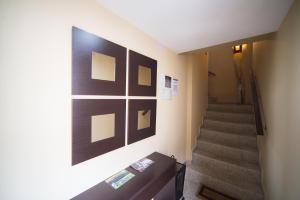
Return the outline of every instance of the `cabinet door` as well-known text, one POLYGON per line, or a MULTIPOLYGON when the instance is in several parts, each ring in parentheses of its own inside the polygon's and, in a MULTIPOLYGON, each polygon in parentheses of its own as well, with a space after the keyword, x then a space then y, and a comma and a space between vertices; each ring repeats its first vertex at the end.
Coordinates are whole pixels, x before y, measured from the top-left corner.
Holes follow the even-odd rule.
POLYGON ((175 177, 173 177, 160 191, 153 199, 154 200, 174 200, 176 199, 175 184, 175 177))

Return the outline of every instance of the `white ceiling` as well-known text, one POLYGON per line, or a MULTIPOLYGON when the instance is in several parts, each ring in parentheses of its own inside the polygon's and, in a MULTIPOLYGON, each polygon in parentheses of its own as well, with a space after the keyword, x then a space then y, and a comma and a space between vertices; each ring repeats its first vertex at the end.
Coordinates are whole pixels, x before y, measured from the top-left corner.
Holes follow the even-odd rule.
POLYGON ((117 15, 125 19, 163 44, 178 53, 189 51, 241 39, 276 31, 286 15, 293 0, 97 0, 101 5, 110 10, 117 15))

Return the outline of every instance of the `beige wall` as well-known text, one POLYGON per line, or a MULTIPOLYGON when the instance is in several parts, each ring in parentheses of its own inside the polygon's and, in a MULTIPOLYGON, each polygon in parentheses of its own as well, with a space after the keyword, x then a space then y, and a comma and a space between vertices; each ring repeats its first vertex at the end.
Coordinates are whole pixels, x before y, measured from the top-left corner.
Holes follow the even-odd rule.
POLYGON ((242 80, 244 88, 244 92, 245 104, 252 104, 252 96, 250 80, 251 76, 252 57, 252 48, 253 48, 251 43, 244 43, 242 46, 243 51, 242 52, 242 74, 243 72, 242 80))
POLYGON ((209 70, 217 75, 214 77, 209 77, 209 82, 208 86, 209 90, 209 96, 216 97, 218 102, 223 103, 236 103, 238 98, 237 87, 237 80, 235 74, 233 62, 233 55, 231 46, 226 45, 224 46, 220 46, 213 48, 209 51, 209 70))
POLYGON ((263 184, 267 200, 280 200, 282 199, 295 200, 299 199, 300 193, 300 159, 299 155, 300 129, 300 110, 299 106, 300 98, 300 81, 299 77, 300 73, 300 61, 299 57, 300 53, 300 2, 296 0, 288 15, 281 26, 275 39, 254 43, 253 58, 257 80, 259 86, 267 130, 264 136, 259 137, 259 144, 263 177, 263 184))
MULTIPOLYGON (((208 84, 209 96, 217 98, 217 103, 238 103, 238 94, 236 73, 235 71, 234 62, 238 56, 234 57, 232 48, 232 44, 227 44, 225 45, 220 45, 209 49, 209 71, 213 72, 217 75, 213 77, 209 77, 208 84)), ((243 46, 243 53, 240 54, 240 61, 239 61, 242 74, 242 81, 244 86, 245 98, 245 104, 252 104, 249 79, 249 68, 251 65, 251 45, 247 44, 243 46)))
POLYGON ((187 112, 187 137, 186 152, 187 160, 191 160, 192 150, 196 147, 197 141, 197 137, 199 133, 200 126, 202 125, 203 118, 207 107, 208 91, 207 92, 208 84, 208 57, 205 53, 201 53, 195 54, 190 53, 188 56, 188 74, 187 85, 188 89, 187 112))
MULTIPOLYGON (((0 101, 1 119, 0 134, 1 132, 0 147, 1 164, 0 169, 1 184, 0 191, 0 199, 63 200, 68 199, 96 184, 141 158, 155 151, 169 155, 174 154, 180 161, 184 161, 186 156, 186 134, 187 76, 186 61, 184 56, 179 56, 128 23, 101 7, 94 0, 80 1, 25 1, 1 0, 0 5, 0 83, 1 97, 0 101), (179 95, 170 100, 157 100, 157 130, 156 135, 139 142, 129 145, 74 166, 71 165, 71 29, 73 25, 153 58, 158 61, 158 75, 167 74, 177 78, 179 82, 179 95)), ((98 96, 85 96, 85 98, 101 98, 98 96)), ((103 98, 119 98, 104 96, 103 98)))

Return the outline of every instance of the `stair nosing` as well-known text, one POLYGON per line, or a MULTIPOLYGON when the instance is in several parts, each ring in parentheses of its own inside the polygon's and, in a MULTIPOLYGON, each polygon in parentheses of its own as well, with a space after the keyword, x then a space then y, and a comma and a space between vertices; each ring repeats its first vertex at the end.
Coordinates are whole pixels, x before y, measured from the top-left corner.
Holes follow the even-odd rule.
POLYGON ((224 107, 224 104, 208 104, 207 111, 218 111, 226 113, 229 112, 229 113, 233 113, 250 114, 254 114, 254 107, 251 105, 249 105, 250 110, 243 110, 243 108, 247 108, 247 105, 240 105, 232 104, 228 104, 229 107, 226 107, 226 104, 224 107), (215 107, 213 106, 222 106, 220 107, 215 107), (236 107, 236 110, 233 108, 236 107), (230 106, 231 106, 233 107, 230 108, 230 106), (240 109, 242 110, 239 110, 240 109))
POLYGON ((190 167, 191 169, 196 171, 201 174, 203 174, 207 176, 209 176, 213 178, 232 185, 237 186, 237 187, 246 191, 254 193, 254 191, 256 192, 256 190, 252 190, 248 190, 249 187, 246 186, 254 186, 254 187, 259 189, 261 195, 262 193, 263 195, 262 189, 260 183, 255 183, 247 182, 237 181, 229 182, 224 179, 221 178, 212 173, 208 170, 209 171, 200 171, 199 167, 196 165, 192 163, 191 162, 190 167), (241 186, 243 187, 240 187, 241 186))
POLYGON ((221 105, 226 106, 227 105, 232 106, 236 106, 245 107, 247 106, 250 107, 248 106, 253 107, 253 105, 251 104, 244 104, 230 103, 210 103, 207 105, 221 105))
MULTIPOLYGON (((230 122, 234 123, 247 124, 251 124, 255 125, 255 121, 254 118, 252 120, 248 120, 248 119, 244 121, 236 121, 227 116, 225 117, 227 118, 222 118, 216 119, 216 118, 212 116, 208 116, 207 112, 204 117, 205 119, 212 120, 217 120, 223 122, 230 122)), ((217 112, 219 113, 225 114, 222 112, 217 112)), ((211 112, 217 113, 213 111, 208 111, 211 112)), ((231 112, 230 115, 232 114, 231 112)), ((239 116, 234 116, 237 117, 239 116)), ((234 114, 236 114, 235 112, 234 114)))
POLYGON ((208 110, 213 107, 214 108, 222 108, 220 109, 224 108, 227 109, 225 108, 229 109, 232 108, 241 109, 245 108, 249 109, 250 107, 251 111, 252 112, 253 112, 254 106, 249 104, 249 105, 233 104, 208 104, 207 109, 208 110))
POLYGON ((228 148, 239 151, 247 152, 252 153, 256 153, 254 154, 258 153, 258 149, 245 149, 237 147, 234 147, 218 143, 214 142, 215 141, 208 140, 205 138, 201 138, 201 137, 196 141, 198 142, 202 142, 211 144, 221 146, 224 148, 228 148))
MULTIPOLYGON (((249 190, 248 188, 244 187, 239 187, 242 186, 238 183, 232 183, 220 178, 215 176, 211 174, 207 174, 202 172, 197 169, 194 164, 191 163, 191 164, 186 167, 190 168, 192 170, 197 171, 197 173, 199 173, 205 176, 210 177, 213 179, 217 180, 223 184, 227 184, 233 186, 231 187, 239 188, 239 189, 244 191, 250 193, 258 195, 262 197, 264 197, 263 189, 262 189, 261 185, 259 186, 255 186, 257 187, 259 191, 253 190, 249 190)), ((257 185, 252 183, 251 183, 248 185, 257 185)), ((191 181, 193 180, 188 180, 191 181)), ((196 183, 195 181, 194 183, 196 183)))
MULTIPOLYGON (((204 122, 202 126, 204 128, 210 128, 208 129, 219 131, 213 128, 215 127, 209 127, 205 126, 205 122, 208 121, 210 121, 220 123, 224 123, 226 127, 227 126, 230 126, 230 124, 234 126, 237 125, 235 126, 240 126, 241 129, 243 125, 244 126, 248 126, 248 128, 252 128, 249 126, 253 126, 254 130, 252 132, 252 130, 248 133, 243 135, 256 135, 257 133, 256 129, 256 125, 254 124, 241 123, 231 122, 217 120, 207 119, 205 117, 204 122)), ((231 133, 242 134, 238 132, 240 131, 235 132, 233 131, 232 131, 227 131, 225 132, 231 133)))
POLYGON ((236 112, 232 112, 228 111, 228 112, 223 111, 211 110, 207 110, 207 112, 211 112, 221 114, 219 113, 226 114, 232 115, 230 114, 235 115, 243 115, 250 116, 254 116, 254 113, 246 113, 240 112, 242 113, 236 112))
MULTIPOLYGON (((216 157, 211 156, 202 154, 202 152, 206 152, 202 150, 197 150, 197 149, 192 153, 195 154, 208 158, 209 159, 211 159, 221 163, 225 163, 229 165, 243 169, 250 170, 256 173, 261 174, 260 169, 258 163, 257 166, 256 164, 257 168, 251 168, 241 165, 237 163, 230 162, 229 160, 227 161, 219 159, 216 157)), ((254 163, 253 165, 255 165, 254 163)))
POLYGON ((210 120, 224 122, 234 123, 241 124, 251 125, 255 125, 255 122, 238 122, 230 120, 224 119, 216 119, 206 116, 205 115, 204 120, 210 120))
POLYGON ((233 132, 223 131, 212 129, 208 127, 201 127, 200 129, 200 133, 198 137, 200 137, 201 134, 201 130, 208 131, 212 131, 217 132, 221 134, 227 134, 233 136, 241 137, 250 138, 248 139, 253 138, 251 139, 256 138, 256 135, 252 134, 254 135, 244 134, 235 133, 233 132))
POLYGON ((255 123, 247 123, 233 122, 229 121, 231 122, 225 121, 224 121, 213 119, 209 119, 205 118, 204 121, 212 121, 224 123, 232 124, 244 126, 251 126, 255 127, 255 123))
POLYGON ((244 111, 236 112, 224 110, 220 111, 222 110, 217 110, 209 109, 208 107, 207 111, 221 112, 225 113, 229 113, 244 114, 254 114, 254 111, 244 111))
POLYGON ((242 148, 235 145, 231 146, 230 145, 225 143, 220 143, 223 141, 216 141, 208 137, 203 136, 203 134, 202 129, 205 133, 205 131, 210 132, 217 132, 215 133, 207 133, 210 134, 218 134, 222 135, 228 139, 228 138, 231 139, 234 137, 241 141, 241 140, 245 141, 246 140, 256 140, 256 136, 242 135, 233 133, 218 131, 212 129, 202 128, 201 129, 200 133, 197 137, 197 140, 201 140, 201 139, 212 142, 213 143, 220 144, 226 146, 234 147, 242 149, 249 149, 255 151, 259 150, 258 149, 256 141, 255 142, 254 144, 250 145, 245 145, 246 148, 242 148))

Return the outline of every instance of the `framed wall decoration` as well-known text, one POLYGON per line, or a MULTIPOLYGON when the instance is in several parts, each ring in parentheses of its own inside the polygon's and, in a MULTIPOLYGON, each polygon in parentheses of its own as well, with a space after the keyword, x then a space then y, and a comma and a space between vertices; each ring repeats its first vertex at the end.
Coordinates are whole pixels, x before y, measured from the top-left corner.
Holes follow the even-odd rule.
POLYGON ((138 53, 131 50, 129 52, 129 95, 132 96, 156 96, 156 92, 157 72, 157 61, 153 59, 138 53))
POLYGON ((140 100, 132 99, 130 100, 129 101, 129 105, 128 126, 128 144, 130 144, 149 137, 155 135, 156 129, 156 100, 140 100))
POLYGON ((74 165, 121 147, 125 145, 125 125, 126 99, 73 99, 72 104, 72 165, 74 165))
MULTIPOLYGON (((157 72, 157 61, 153 59, 133 51, 129 50, 129 77, 128 94, 126 94, 126 67, 127 49, 119 45, 75 27, 72 27, 72 95, 93 95, 142 96, 156 96, 157 72)), ((76 98, 72 100, 72 166, 121 147, 125 146, 126 101, 124 98, 120 99, 93 99, 76 98)), ((156 130, 156 100, 139 100, 129 99, 128 124, 128 145, 154 135, 156 130)))
POLYGON ((75 27, 72 27, 72 95, 125 95, 126 87, 126 48, 75 27))

